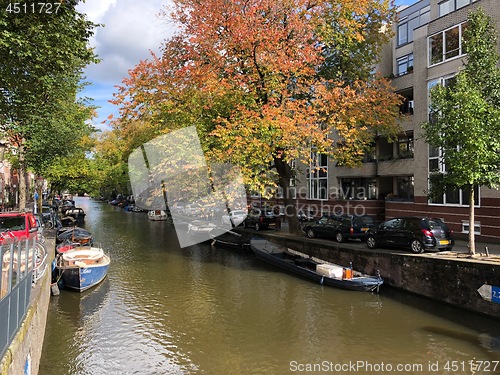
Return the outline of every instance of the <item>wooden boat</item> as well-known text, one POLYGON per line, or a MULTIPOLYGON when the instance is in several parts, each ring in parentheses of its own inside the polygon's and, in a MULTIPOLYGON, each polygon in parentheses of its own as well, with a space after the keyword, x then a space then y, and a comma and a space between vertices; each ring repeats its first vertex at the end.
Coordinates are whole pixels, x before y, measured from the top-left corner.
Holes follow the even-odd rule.
POLYGON ((217 228, 213 228, 209 233, 210 237, 212 241, 211 245, 214 246, 218 245, 245 250, 247 249, 250 250, 250 238, 234 231, 227 231, 223 229, 217 228))
POLYGON ((148 219, 154 221, 163 221, 168 219, 168 215, 167 215, 166 211, 162 210, 152 210, 148 211, 148 219))
MULTIPOLYGON (((82 208, 73 207, 68 209, 64 212, 65 217, 70 217, 74 219, 76 223, 80 223, 84 222, 86 214, 82 208)), ((63 220, 62 218, 61 221, 63 220)))
POLYGON ((80 227, 75 227, 67 228, 63 228, 59 229, 56 236, 56 243, 60 243, 67 242, 74 245, 83 245, 88 246, 92 245, 93 238, 91 233, 84 229, 80 227))
POLYGON ((100 283, 106 277, 110 262, 109 256, 105 254, 102 248, 98 247, 75 247, 57 255, 56 268, 66 287, 72 289, 82 292, 100 283))
POLYGON ((363 291, 378 291, 379 287, 383 284, 383 280, 379 275, 375 276, 370 276, 354 270, 350 267, 345 267, 327 262, 316 258, 312 258, 307 255, 270 242, 262 239, 252 239, 250 244, 253 251, 258 258, 268 263, 279 267, 299 275, 313 280, 323 285, 327 285, 344 289, 363 291))
POLYGON ((218 227, 216 224, 199 220, 195 220, 188 223, 187 229, 187 233, 192 237, 200 241, 206 241, 211 239, 210 232, 218 227))

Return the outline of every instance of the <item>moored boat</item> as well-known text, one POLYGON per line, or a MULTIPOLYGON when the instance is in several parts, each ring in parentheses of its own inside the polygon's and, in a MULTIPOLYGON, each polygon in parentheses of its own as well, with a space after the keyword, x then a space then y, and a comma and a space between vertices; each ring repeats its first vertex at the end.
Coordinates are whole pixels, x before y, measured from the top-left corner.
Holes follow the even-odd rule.
POLYGON ((367 275, 352 269, 352 266, 346 267, 321 260, 316 258, 312 258, 307 255, 291 249, 270 242, 262 239, 252 239, 250 242, 251 248, 258 258, 268 263, 315 281, 323 285, 327 285, 344 289, 363 291, 378 291, 379 287, 384 283, 380 275, 374 276, 367 275))
POLYGON ((106 277, 110 262, 109 256, 105 254, 102 248, 98 247, 76 247, 62 253, 57 256, 56 265, 59 275, 62 279, 65 287, 82 292, 100 283, 106 277))
POLYGON ((163 221, 168 219, 168 215, 167 215, 166 211, 162 210, 152 210, 148 211, 148 219, 154 221, 163 221))
POLYGON ((73 207, 66 210, 65 211, 64 215, 66 216, 64 217, 69 217, 74 218, 75 222, 80 223, 84 222, 86 214, 82 208, 73 207))
POLYGON ((209 233, 210 237, 212 240, 212 246, 217 245, 239 249, 246 249, 250 250, 250 238, 234 231, 229 230, 229 231, 223 229, 217 228, 213 228, 209 233))
POLYGON ((211 239, 210 232, 218 227, 216 224, 199 220, 195 220, 188 223, 187 232, 190 236, 195 238, 200 241, 206 241, 211 239))
POLYGON ((77 227, 65 228, 64 227, 57 231, 56 239, 56 243, 68 242, 71 244, 75 244, 89 246, 92 244, 93 239, 91 233, 81 227, 77 227))

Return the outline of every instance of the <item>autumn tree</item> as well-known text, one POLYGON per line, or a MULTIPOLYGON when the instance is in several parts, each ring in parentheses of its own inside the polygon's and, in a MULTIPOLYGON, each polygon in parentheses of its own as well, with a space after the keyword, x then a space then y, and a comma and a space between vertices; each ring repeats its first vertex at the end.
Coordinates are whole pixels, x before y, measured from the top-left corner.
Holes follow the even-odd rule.
MULTIPOLYGON (((377 133, 394 135, 398 128, 396 124, 398 98, 392 91, 387 81, 370 73, 382 46, 388 39, 388 35, 382 32, 383 26, 391 21, 393 10, 389 1, 369 0, 316 1, 298 0, 249 0, 245 1, 217 0, 174 0, 175 7, 171 15, 180 27, 179 33, 165 42, 162 56, 140 64, 133 70, 116 97, 115 103, 121 105, 121 116, 114 125, 142 118, 157 126, 159 133, 195 124, 201 137, 206 154, 211 160, 229 162, 240 166, 249 189, 264 192, 266 187, 282 187, 286 206, 290 208, 290 230, 297 231, 294 201, 288 193, 289 182, 296 172, 292 167, 293 160, 310 165, 312 151, 328 155, 345 165, 357 165, 377 133)), ((312 164, 312 170, 320 168, 312 164)))
POLYGON ((92 110, 85 101, 77 101, 76 96, 81 87, 80 81, 82 70, 87 64, 97 61, 94 53, 88 46, 89 39, 93 33, 94 25, 75 9, 76 1, 52 2, 49 13, 47 3, 20 2, 4 4, 0 17, 0 54, 2 58, 0 66, 0 127, 3 135, 15 149, 19 175, 20 208, 25 209, 26 198, 25 173, 28 167, 39 173, 45 171, 51 163, 63 155, 70 153, 79 141, 79 138, 90 133, 93 129, 85 122, 92 116, 92 110))
POLYGON ((466 66, 457 74, 455 83, 448 86, 436 86, 431 91, 431 121, 423 125, 427 142, 441 151, 441 170, 446 172, 431 174, 431 195, 442 195, 447 190, 463 189, 464 193, 468 191, 469 213, 469 253, 475 254, 474 220, 475 190, 478 186, 497 187, 500 182, 500 69, 498 68, 499 56, 497 51, 496 32, 490 18, 481 9, 469 15, 463 41, 467 56, 466 66))

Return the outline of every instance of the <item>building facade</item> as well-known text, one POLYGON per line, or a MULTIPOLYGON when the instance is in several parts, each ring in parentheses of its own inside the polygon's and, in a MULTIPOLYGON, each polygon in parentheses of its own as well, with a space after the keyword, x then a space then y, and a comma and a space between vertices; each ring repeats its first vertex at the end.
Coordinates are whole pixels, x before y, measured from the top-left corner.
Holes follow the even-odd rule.
MULTIPOLYGON (((292 184, 299 210, 311 212, 315 217, 330 213, 371 214, 382 220, 404 215, 430 216, 442 218, 456 234, 466 235, 469 229, 468 214, 468 193, 459 189, 449 190, 438 199, 430 200, 427 195, 429 174, 441 168, 439 150, 432 149, 423 139, 421 124, 428 120, 429 89, 436 84, 445 84, 455 76, 464 63, 466 55, 462 48, 462 34, 465 27, 468 13, 480 7, 489 15, 500 30, 500 13, 497 0, 420 0, 398 12, 397 22, 393 25, 394 36, 383 52, 379 70, 384 76, 391 77, 393 86, 404 99, 401 109, 403 116, 401 124, 402 132, 394 143, 380 136, 375 140, 372 150, 365 157, 362 165, 355 168, 338 166, 335 162, 321 155, 315 155, 314 168, 306 168, 292 184)), ((500 191, 481 187, 476 192, 476 215, 474 225, 478 240, 500 242, 500 191)))

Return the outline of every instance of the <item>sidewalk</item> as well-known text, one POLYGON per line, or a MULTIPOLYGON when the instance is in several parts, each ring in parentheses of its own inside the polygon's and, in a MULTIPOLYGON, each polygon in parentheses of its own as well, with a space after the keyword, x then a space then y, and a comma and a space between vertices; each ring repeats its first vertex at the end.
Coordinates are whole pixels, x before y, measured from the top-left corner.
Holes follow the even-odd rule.
MULTIPOLYGON (((488 250, 488 254, 496 257, 500 256, 500 243, 494 243, 480 242, 476 241, 476 254, 482 256, 486 256, 486 247, 488 250)), ((453 248, 453 253, 462 254, 468 254, 469 251, 468 246, 468 241, 461 239, 455 239, 455 244, 453 248)), ((281 224, 281 229, 275 232, 277 234, 292 236, 289 233, 288 223, 286 222, 281 224)), ((305 235, 301 236, 301 233, 299 233, 298 237, 303 237, 306 238, 305 235)), ((334 240, 328 240, 334 242, 334 240)))
MULTIPOLYGON (((477 242, 477 240, 475 244, 476 248, 476 254, 486 254, 486 247, 490 255, 500 255, 500 244, 493 243, 477 242)), ((468 253, 468 241, 464 240, 456 239, 455 242, 455 246, 453 247, 453 251, 459 253, 468 253)))

